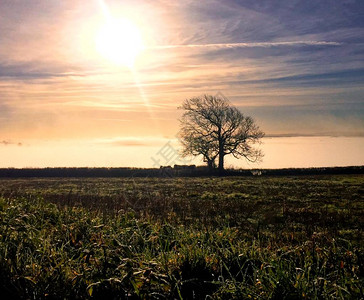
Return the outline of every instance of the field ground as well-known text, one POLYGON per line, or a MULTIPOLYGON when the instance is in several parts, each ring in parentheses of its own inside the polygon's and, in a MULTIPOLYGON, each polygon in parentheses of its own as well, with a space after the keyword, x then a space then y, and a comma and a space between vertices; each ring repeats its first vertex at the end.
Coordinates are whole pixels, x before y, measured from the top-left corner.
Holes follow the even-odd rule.
POLYGON ((2 298, 47 299, 206 299, 363 299, 364 273, 364 175, 329 175, 278 177, 172 178, 58 178, 0 179, 0 286, 2 298))

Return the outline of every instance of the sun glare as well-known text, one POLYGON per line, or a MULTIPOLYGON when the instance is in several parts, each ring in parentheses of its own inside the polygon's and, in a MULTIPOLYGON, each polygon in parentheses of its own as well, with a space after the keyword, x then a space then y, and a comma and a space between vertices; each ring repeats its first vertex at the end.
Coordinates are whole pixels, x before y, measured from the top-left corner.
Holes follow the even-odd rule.
POLYGON ((143 51, 144 47, 140 32, 138 28, 133 23, 126 19, 112 19, 110 18, 99 30, 96 37, 96 47, 99 53, 107 59, 117 64, 124 65, 130 68, 132 68, 138 55, 143 51))

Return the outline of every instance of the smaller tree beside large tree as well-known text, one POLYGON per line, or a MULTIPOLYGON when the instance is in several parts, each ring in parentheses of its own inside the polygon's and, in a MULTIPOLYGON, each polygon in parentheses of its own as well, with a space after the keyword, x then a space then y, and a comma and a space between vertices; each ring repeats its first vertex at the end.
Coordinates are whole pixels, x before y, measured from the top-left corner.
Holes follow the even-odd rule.
POLYGON ((230 154, 237 158, 244 158, 251 162, 257 162, 261 160, 263 155, 260 149, 256 148, 256 145, 261 144, 260 139, 264 137, 264 133, 250 116, 245 116, 237 108, 230 105, 227 99, 217 96, 206 95, 185 100, 180 108, 185 110, 180 120, 181 126, 179 134, 183 148, 182 153, 183 156, 195 156, 202 155, 210 170, 214 169, 216 165, 215 161, 218 157, 218 170, 221 175, 224 171, 224 160, 225 156, 230 154))

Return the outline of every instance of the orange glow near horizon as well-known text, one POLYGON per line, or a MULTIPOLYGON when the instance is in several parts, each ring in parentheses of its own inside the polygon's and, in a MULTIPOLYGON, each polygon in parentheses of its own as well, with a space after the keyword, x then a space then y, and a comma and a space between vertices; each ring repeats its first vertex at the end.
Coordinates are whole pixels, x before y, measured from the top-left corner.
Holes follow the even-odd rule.
MULTIPOLYGON (((26 141, 21 145, 9 143, 0 147, 0 157, 4 158, 0 162, 0 168, 13 167, 17 168, 30 167, 153 167, 152 157, 158 157, 157 153, 166 142, 170 141, 173 148, 178 150, 179 144, 177 139, 158 138, 154 136, 134 137, 129 138, 109 139, 99 140, 83 139, 57 141, 45 141, 41 142, 32 140, 26 141)), ((250 164, 243 160, 238 160, 231 157, 226 157, 226 167, 245 168, 258 168, 325 167, 363 165, 362 152, 364 137, 278 137, 276 138, 264 138, 262 148, 265 155, 262 163, 256 164, 250 164)), ((204 164, 200 156, 189 162, 199 165, 204 164)))

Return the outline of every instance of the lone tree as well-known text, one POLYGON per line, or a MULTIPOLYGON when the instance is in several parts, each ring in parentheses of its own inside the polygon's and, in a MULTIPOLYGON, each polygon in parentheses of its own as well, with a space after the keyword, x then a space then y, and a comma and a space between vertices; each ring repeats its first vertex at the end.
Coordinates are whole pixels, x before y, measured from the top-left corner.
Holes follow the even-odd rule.
POLYGON ((181 126, 179 135, 183 146, 182 155, 187 156, 192 155, 194 156, 201 155, 211 171, 216 167, 215 161, 218 156, 218 169, 221 175, 224 171, 224 156, 231 154, 236 158, 243 157, 251 162, 255 162, 260 161, 263 156, 262 151, 253 146, 260 144, 260 139, 264 136, 264 132, 259 128, 251 117, 245 116, 236 108, 230 105, 227 99, 217 96, 206 95, 185 100, 180 108, 185 110, 180 120, 181 126))

